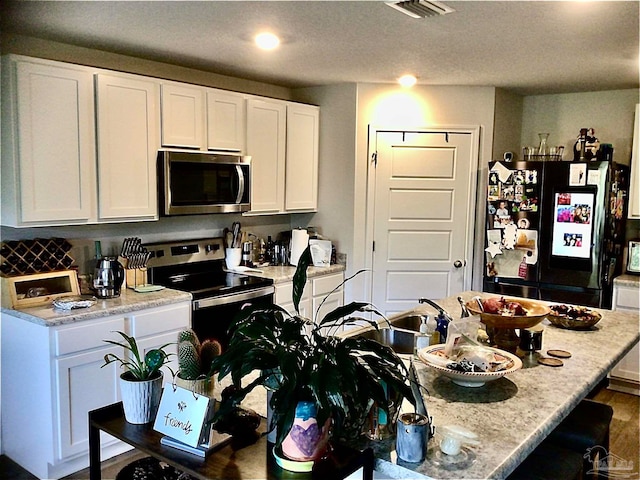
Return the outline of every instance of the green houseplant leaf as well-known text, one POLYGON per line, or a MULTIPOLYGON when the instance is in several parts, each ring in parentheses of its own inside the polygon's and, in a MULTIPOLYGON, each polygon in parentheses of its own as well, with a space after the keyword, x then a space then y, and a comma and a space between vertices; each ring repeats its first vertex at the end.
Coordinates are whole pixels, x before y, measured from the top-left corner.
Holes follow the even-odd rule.
MULTIPOLYGON (((268 427, 278 427, 276 444, 280 445, 290 430, 294 420, 296 406, 299 401, 310 400, 317 405, 317 421, 321 426, 330 417, 333 435, 337 438, 348 438, 353 430, 360 432, 364 419, 374 403, 389 414, 391 400, 397 402, 403 397, 415 405, 415 400, 408 382, 409 374, 402 360, 389 348, 373 340, 354 337, 339 337, 321 334, 329 328, 363 323, 379 328, 376 321, 364 318, 351 318, 352 313, 360 312, 373 313, 385 319, 371 304, 360 302, 353 302, 327 313, 316 325, 299 315, 291 315, 279 306, 260 306, 244 310, 234 319, 229 330, 230 338, 229 347, 212 362, 212 373, 217 373, 219 381, 230 375, 235 387, 224 400, 214 419, 218 421, 226 415, 256 387, 261 385, 271 391, 272 424, 268 427), (260 373, 254 380, 247 382, 243 378, 256 370, 260 373)), ((308 247, 300 258, 293 280, 293 300, 297 312, 307 278, 306 269, 312 262, 308 247)))

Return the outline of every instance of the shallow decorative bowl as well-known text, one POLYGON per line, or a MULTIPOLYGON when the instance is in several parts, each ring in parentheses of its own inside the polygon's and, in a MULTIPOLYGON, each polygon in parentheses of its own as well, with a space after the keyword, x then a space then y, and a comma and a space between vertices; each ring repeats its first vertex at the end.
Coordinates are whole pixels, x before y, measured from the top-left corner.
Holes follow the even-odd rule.
POLYGON ((560 304, 562 305, 550 305, 550 313, 547 317, 550 323, 555 326, 562 328, 574 330, 586 330, 591 328, 599 322, 602 318, 601 314, 597 312, 584 307, 576 307, 560 304))
POLYGON ((502 315, 482 312, 475 300, 467 301, 466 305, 469 311, 474 315, 479 315, 481 319, 482 323, 490 327, 497 328, 507 328, 514 329, 529 328, 534 326, 541 322, 550 312, 549 307, 541 303, 527 299, 501 296, 497 298, 503 298, 508 301, 513 301, 519 303, 527 311, 527 315, 502 315))
POLYGON ((515 355, 500 349, 489 347, 482 347, 494 352, 494 353, 511 361, 509 368, 500 371, 492 372, 461 372, 439 365, 432 363, 426 354, 434 354, 439 351, 443 351, 446 344, 437 344, 422 349, 418 351, 418 357, 429 367, 451 379, 454 384, 466 387, 481 387, 487 382, 493 381, 522 368, 522 361, 515 355))

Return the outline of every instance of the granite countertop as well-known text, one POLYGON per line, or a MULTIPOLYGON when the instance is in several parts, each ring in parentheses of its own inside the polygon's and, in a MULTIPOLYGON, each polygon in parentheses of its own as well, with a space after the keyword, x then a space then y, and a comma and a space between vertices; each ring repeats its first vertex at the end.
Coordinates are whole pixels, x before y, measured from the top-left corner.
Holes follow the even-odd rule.
MULTIPOLYGON (((536 360, 538 354, 528 355, 523 358, 523 369, 478 388, 460 387, 419 361, 415 362, 419 381, 429 392, 425 397, 426 406, 436 428, 436 436, 429 441, 427 456, 423 463, 411 464, 397 459, 394 439, 371 442, 376 455, 376 470, 395 478, 477 479, 504 478, 514 470, 529 454, 607 374, 624 355, 637 343, 640 336, 637 314, 598 310, 602 315, 602 319, 593 330, 585 331, 566 330, 546 324, 543 336, 543 353, 550 349, 562 349, 570 352, 572 357, 564 360, 564 366, 556 368, 539 365, 536 360), (464 426, 479 435, 482 445, 464 448, 462 453, 452 458, 440 453, 438 427, 452 424, 464 426)), ((456 296, 437 302, 457 318, 460 308, 456 296)), ((433 309, 422 305, 414 309, 423 313, 435 313, 433 309)), ((466 301, 470 299, 480 292, 466 292, 461 295, 466 301)))
POLYGON ((613 281, 614 285, 635 288, 640 288, 640 275, 623 274, 617 277, 615 277, 613 281))
POLYGON ((125 287, 118 298, 108 299, 98 299, 96 304, 91 307, 66 311, 54 308, 51 304, 44 306, 26 308, 18 310, 2 307, 0 311, 6 314, 48 327, 94 319, 171 304, 183 302, 190 302, 192 298, 191 294, 167 288, 159 291, 146 293, 138 293, 125 287))
MULTIPOLYGON (((257 267, 254 269, 233 271, 237 273, 271 279, 276 283, 274 284, 292 281, 296 270, 296 266, 268 266, 266 267, 257 267)), ((341 264, 333 264, 326 267, 321 267, 309 266, 307 269, 307 278, 311 278, 319 276, 342 272, 345 270, 345 265, 341 264)))

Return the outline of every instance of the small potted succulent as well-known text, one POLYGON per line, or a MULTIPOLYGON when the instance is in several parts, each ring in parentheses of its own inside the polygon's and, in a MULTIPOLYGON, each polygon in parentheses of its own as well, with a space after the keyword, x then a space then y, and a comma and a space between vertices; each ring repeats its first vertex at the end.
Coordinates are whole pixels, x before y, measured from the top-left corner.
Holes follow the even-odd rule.
POLYGON ((210 373, 212 360, 221 354, 222 349, 220 343, 215 340, 207 339, 201 342, 195 332, 191 329, 184 329, 178 333, 178 362, 179 368, 174 382, 179 386, 193 391, 198 394, 214 397, 214 379, 210 373))
MULTIPOLYGON (((170 353, 163 351, 171 342, 151 350, 142 356, 135 338, 117 330, 118 335, 123 336, 123 341, 103 340, 106 342, 124 348, 126 353, 123 358, 113 353, 105 354, 103 367, 114 362, 119 362, 121 367, 127 369, 120 376, 120 386, 125 417, 129 423, 138 424, 145 424, 153 421, 157 412, 161 397, 163 381, 163 373, 160 369, 169 362, 170 353)), ((173 373, 171 367, 167 367, 173 373)))
MULTIPOLYGON (((298 315, 291 315, 277 305, 243 310, 234 320, 229 331, 231 335, 229 347, 213 361, 212 370, 218 373, 218 379, 231 375, 235 389, 223 400, 214 420, 227 414, 256 387, 263 386, 269 391, 269 406, 272 411, 270 428, 277 431, 274 452, 276 459, 281 455, 295 461, 312 461, 322 457, 328 441, 349 440, 362 433, 362 428, 374 404, 388 415, 394 406, 389 398, 394 398, 396 407, 403 397, 415 405, 408 379, 409 375, 404 363, 390 348, 370 339, 355 337, 342 338, 320 333, 326 328, 355 324, 356 319, 349 316, 358 311, 378 313, 371 304, 354 302, 331 311, 315 323, 298 315), (256 379, 244 378, 256 370, 260 372, 256 379)), ((306 269, 312 262, 308 247, 300 258, 294 278, 293 298, 296 311, 306 282, 306 269)), ((365 320, 377 329, 377 321, 365 320)))

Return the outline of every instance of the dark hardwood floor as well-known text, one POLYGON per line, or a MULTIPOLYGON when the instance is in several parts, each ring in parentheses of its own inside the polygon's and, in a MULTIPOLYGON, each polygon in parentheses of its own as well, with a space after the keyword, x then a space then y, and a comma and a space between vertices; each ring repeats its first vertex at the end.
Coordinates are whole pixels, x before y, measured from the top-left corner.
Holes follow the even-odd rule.
MULTIPOLYGON (((640 467, 639 453, 640 449, 640 397, 603 388, 590 397, 595 400, 613 406, 614 414, 610 429, 610 453, 615 455, 622 459, 633 462, 636 466, 636 479, 640 478, 638 474, 640 467)), ((102 479, 107 480, 113 480, 123 467, 133 461, 146 456, 140 452, 134 450, 102 462, 102 479)), ((0 456, 0 480, 36 480, 38 479, 21 468, 5 456, 0 456)), ((63 480, 87 480, 89 476, 88 468, 63 478, 63 480)))

